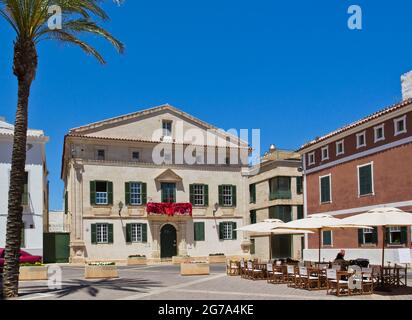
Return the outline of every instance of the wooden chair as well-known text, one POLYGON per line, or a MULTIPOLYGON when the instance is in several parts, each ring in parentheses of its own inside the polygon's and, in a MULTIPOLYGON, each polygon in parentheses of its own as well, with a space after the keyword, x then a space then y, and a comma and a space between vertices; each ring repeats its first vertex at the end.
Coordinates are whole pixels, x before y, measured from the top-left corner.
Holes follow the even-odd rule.
POLYGON ((252 280, 264 279, 266 273, 264 269, 258 268, 257 263, 250 261, 249 262, 248 260, 247 265, 248 278, 252 280))
POLYGON ((362 276, 362 289, 361 293, 362 295, 373 294, 374 287, 376 286, 377 282, 376 278, 374 278, 373 273, 373 268, 362 268, 362 272, 361 270, 362 276))
POLYGON ((240 275, 240 266, 239 262, 235 261, 229 260, 229 262, 227 266, 227 275, 232 276, 236 276, 240 275))
POLYGON ((299 270, 300 279, 300 283, 299 287, 309 290, 318 289, 320 289, 319 269, 315 268, 300 267, 299 270))
POLYGON ((281 283, 285 283, 285 275, 284 275, 282 266, 274 265, 272 263, 268 263, 266 269, 267 275, 267 279, 268 283, 278 284, 281 283))
POLYGON ((345 295, 349 295, 348 281, 347 280, 343 280, 341 279, 343 274, 346 274, 346 272, 342 272, 338 271, 335 269, 327 269, 326 271, 327 283, 327 294, 334 294, 337 296, 345 295))
POLYGON ((287 283, 288 287, 296 287, 296 280, 299 276, 299 274, 297 272, 297 267, 294 265, 287 265, 286 268, 286 272, 285 279, 287 283))
POLYGON ((240 262, 240 272, 241 278, 248 278, 248 273, 247 266, 244 259, 243 258, 240 262))

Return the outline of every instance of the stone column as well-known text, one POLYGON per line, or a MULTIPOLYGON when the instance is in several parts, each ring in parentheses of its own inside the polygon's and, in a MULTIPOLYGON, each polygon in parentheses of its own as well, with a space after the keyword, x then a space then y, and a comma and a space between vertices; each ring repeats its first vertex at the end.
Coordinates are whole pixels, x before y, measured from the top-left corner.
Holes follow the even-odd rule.
POLYGON ((182 222, 178 222, 178 233, 180 236, 178 250, 178 255, 181 256, 186 256, 188 253, 187 249, 186 234, 186 222, 184 221, 182 222))
POLYGON ((82 177, 84 170, 83 163, 73 160, 72 164, 71 175, 71 186, 70 190, 72 194, 70 204, 72 219, 71 227, 70 256, 70 263, 85 263, 85 254, 86 250, 85 243, 83 237, 83 181, 82 177))
POLYGON ((155 221, 151 222, 150 221, 151 226, 152 240, 151 246, 152 250, 151 257, 157 259, 161 258, 160 257, 160 223, 158 222, 153 222, 155 221))

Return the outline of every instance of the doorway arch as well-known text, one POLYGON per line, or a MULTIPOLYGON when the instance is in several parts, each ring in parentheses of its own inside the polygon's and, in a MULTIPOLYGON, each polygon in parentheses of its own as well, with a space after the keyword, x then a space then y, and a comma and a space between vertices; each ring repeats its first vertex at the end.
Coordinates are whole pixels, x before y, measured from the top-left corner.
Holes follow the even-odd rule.
POLYGON ((160 244, 161 258, 170 258, 177 255, 177 233, 176 229, 173 225, 169 224, 165 224, 161 229, 160 234, 160 244))

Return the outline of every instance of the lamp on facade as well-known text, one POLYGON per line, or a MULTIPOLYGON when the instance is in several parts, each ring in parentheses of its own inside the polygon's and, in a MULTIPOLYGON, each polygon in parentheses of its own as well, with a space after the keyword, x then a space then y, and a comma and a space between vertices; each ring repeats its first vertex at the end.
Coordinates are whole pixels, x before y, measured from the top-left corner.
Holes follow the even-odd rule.
POLYGON ((217 211, 219 207, 219 205, 220 204, 216 203, 215 202, 214 206, 213 214, 214 216, 217 211))
POLYGON ((121 212, 124 206, 125 205, 121 202, 123 201, 119 201, 118 205, 119 209, 119 217, 121 214, 121 212))

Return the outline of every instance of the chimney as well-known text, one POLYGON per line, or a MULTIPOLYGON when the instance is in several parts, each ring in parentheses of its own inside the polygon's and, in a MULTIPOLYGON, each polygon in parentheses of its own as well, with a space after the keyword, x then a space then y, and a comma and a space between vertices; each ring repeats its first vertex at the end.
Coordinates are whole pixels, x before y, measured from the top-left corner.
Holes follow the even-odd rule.
POLYGON ((402 99, 405 100, 412 99, 412 71, 408 71, 410 72, 404 74, 401 76, 402 92, 402 99))

